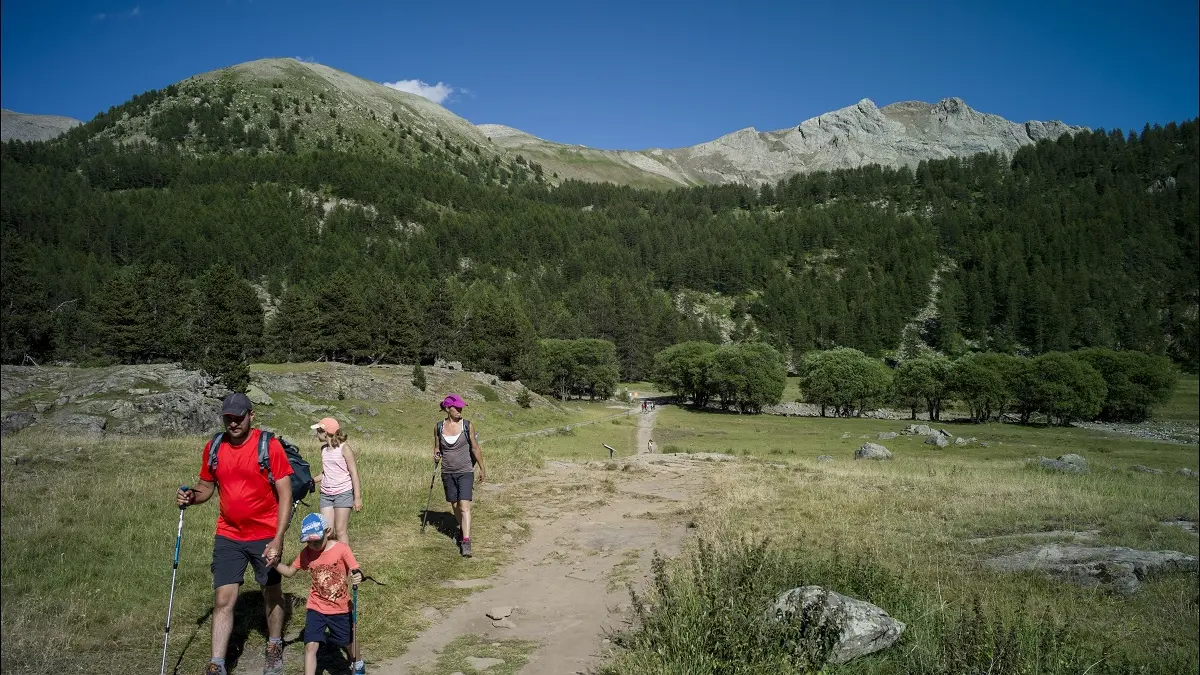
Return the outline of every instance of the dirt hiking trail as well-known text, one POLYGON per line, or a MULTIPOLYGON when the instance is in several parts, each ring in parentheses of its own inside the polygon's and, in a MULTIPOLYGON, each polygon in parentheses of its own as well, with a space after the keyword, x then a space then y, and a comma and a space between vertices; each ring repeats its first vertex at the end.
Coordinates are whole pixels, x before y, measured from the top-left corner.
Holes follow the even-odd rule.
MULTIPOLYGON (((452 582, 448 585, 482 588, 432 624, 409 645, 407 653, 391 661, 369 665, 370 672, 381 675, 469 671, 465 663, 443 672, 433 669, 440 651, 457 637, 472 635, 491 641, 522 638, 539 644, 520 671, 521 675, 557 675, 592 672, 608 657, 607 631, 620 628, 629 608, 628 582, 639 588, 648 577, 654 550, 666 556, 676 556, 689 531, 686 518, 692 501, 701 497, 706 469, 713 464, 670 455, 641 455, 610 462, 577 463, 550 461, 539 474, 503 487, 518 497, 527 516, 529 539, 520 544, 508 565, 490 578, 452 582), (494 608, 513 608, 510 616, 497 622, 486 615, 494 608)), ((642 453, 653 429, 654 413, 639 416, 638 450, 642 453)), ((510 521, 504 529, 515 532, 524 528, 510 521)), ((447 540, 447 555, 455 555, 454 543, 447 540)))

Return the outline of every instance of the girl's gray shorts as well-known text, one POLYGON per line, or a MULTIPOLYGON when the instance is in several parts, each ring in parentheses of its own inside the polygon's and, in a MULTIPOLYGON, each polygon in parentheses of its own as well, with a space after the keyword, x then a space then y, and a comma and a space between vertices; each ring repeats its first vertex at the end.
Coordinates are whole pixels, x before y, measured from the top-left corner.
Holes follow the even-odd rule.
POLYGON ((338 494, 328 495, 322 493, 320 497, 320 507, 323 508, 331 507, 336 508, 353 508, 354 494, 352 489, 338 494))

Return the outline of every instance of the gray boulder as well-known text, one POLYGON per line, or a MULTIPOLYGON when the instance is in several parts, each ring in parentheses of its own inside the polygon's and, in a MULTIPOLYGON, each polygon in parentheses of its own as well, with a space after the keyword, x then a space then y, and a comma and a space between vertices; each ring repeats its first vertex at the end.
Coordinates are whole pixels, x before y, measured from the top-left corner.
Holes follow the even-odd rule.
POLYGON ((867 442, 862 445, 855 453, 855 459, 872 459, 877 460, 890 459, 894 456, 887 448, 879 444, 867 442))
POLYGON ((1164 472, 1162 470, 1149 467, 1142 465, 1135 465, 1129 468, 1135 472, 1145 473, 1152 474, 1161 474, 1164 472))
POLYGON ((877 440, 889 440, 894 439, 899 435, 894 432, 881 432, 877 434, 877 440))
POLYGON ((265 391, 256 385, 252 384, 247 388, 246 395, 255 405, 273 405, 274 401, 265 391))
POLYGON ((899 639, 906 627, 904 623, 892 618, 882 609, 870 603, 827 590, 819 586, 803 586, 786 591, 778 597, 773 607, 773 616, 778 619, 790 615, 820 609, 824 617, 838 628, 839 636, 828 658, 830 663, 842 664, 857 658, 889 647, 899 639))
POLYGON ((1084 473, 1088 470, 1086 465, 1082 466, 1074 463, 1041 457, 1031 460, 1026 460, 1026 462, 1034 462, 1044 469, 1052 471, 1067 473, 1084 473))
POLYGON ((953 438, 953 435, 945 429, 944 428, 939 430, 936 432, 946 438, 953 438))
POLYGON ((967 445, 975 440, 975 438, 958 437, 954 439, 954 445, 967 445))
POLYGON ((1063 455, 1058 458, 1058 461, 1068 463, 1079 467, 1086 471, 1088 468, 1088 463, 1083 457, 1077 454, 1072 453, 1063 455))
POLYGON ((1200 477, 1200 474, 1195 471, 1188 468, 1181 468, 1176 471, 1176 474, 1191 478, 1196 478, 1200 477))
POLYGON ((1143 551, 1122 547, 1096 547, 1076 545, 1047 544, 1009 555, 989 559, 984 562, 985 566, 996 571, 1013 572, 1032 570, 1044 571, 1053 577, 1085 587, 1108 586, 1120 593, 1128 595, 1138 591, 1143 581, 1152 573, 1173 571, 1196 572, 1198 568, 1196 557, 1173 551, 1143 551))
POLYGON ((901 433, 905 435, 920 435, 927 436, 931 434, 932 432, 931 428, 927 425, 920 425, 908 424, 901 433))
POLYGON ((32 412, 20 411, 4 412, 0 420, 0 436, 5 436, 17 432, 38 422, 39 418, 39 414, 32 412))
POLYGON ((946 437, 939 433, 928 436, 925 441, 925 444, 931 444, 936 446, 939 448, 944 448, 949 446, 950 444, 946 437))

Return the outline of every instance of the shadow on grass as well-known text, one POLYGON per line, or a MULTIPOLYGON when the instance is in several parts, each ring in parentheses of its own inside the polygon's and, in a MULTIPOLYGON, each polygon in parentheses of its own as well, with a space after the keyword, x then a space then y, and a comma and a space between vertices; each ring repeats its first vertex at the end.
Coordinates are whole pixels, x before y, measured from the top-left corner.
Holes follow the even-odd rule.
MULTIPOLYGON (((439 533, 453 540, 456 536, 458 524, 456 519, 452 513, 441 511, 437 511, 429 510, 426 528, 432 527, 439 533)), ((419 523, 425 517, 426 511, 422 510, 417 512, 417 518, 419 523)))
MULTIPOLYGON (((261 588, 255 585, 249 585, 247 589, 240 592, 234 608, 233 627, 226 652, 226 667, 228 673, 235 673, 239 661, 244 655, 247 642, 252 632, 257 632, 265 644, 268 638, 265 603, 261 588)), ((284 618, 282 634, 287 637, 290 629, 298 634, 295 640, 284 640, 285 647, 297 643, 302 647, 290 659, 303 661, 302 638, 306 598, 285 592, 283 596, 284 618), (294 627, 290 626, 294 621, 300 622, 294 627)), ((332 673, 346 673, 351 664, 341 650, 331 645, 323 645, 318 655, 318 670, 324 667, 332 673)), ((196 637, 212 617, 213 608, 209 606, 203 614, 195 620, 191 633, 182 648, 171 672, 180 675, 183 662, 196 637)), ((250 660, 257 662, 263 659, 261 653, 250 660)))

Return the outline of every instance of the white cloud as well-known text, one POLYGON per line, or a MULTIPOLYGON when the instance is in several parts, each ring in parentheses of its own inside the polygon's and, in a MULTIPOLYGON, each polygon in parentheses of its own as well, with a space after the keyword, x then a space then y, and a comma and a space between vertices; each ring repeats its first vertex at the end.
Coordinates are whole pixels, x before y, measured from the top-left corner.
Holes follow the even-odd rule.
POLYGON ((438 83, 432 85, 422 81, 415 80, 402 80, 394 82, 384 82, 383 85, 391 88, 420 96, 439 104, 443 103, 454 93, 466 90, 461 90, 439 81, 438 83))
POLYGON ((130 15, 133 17, 140 15, 140 6, 135 6, 131 12, 130 15))

